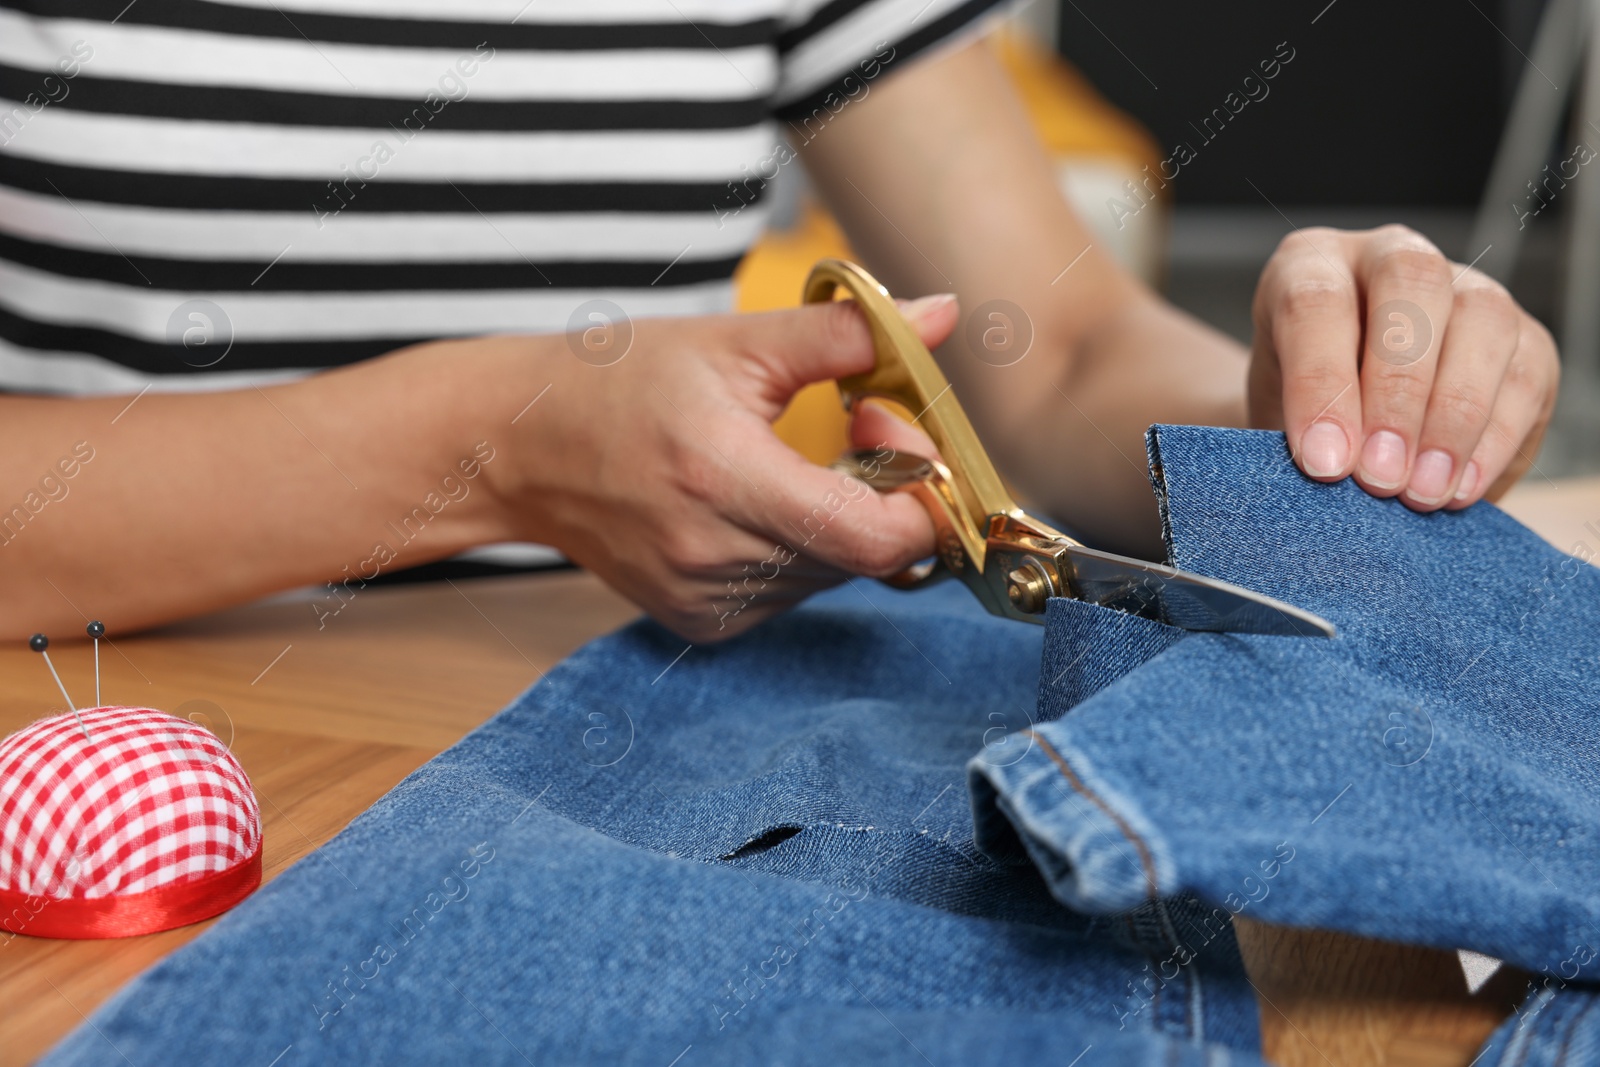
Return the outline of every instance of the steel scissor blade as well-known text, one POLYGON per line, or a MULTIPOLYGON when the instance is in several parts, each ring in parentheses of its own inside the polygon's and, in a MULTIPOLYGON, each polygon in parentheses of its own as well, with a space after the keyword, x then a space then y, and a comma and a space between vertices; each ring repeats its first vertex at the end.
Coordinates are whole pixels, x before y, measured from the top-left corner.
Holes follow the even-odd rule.
POLYGON ((1064 544, 1055 558, 1065 572, 1070 566, 1068 580, 1075 598, 1193 631, 1334 638, 1336 627, 1321 617, 1281 601, 1223 581, 1073 544, 1064 544))

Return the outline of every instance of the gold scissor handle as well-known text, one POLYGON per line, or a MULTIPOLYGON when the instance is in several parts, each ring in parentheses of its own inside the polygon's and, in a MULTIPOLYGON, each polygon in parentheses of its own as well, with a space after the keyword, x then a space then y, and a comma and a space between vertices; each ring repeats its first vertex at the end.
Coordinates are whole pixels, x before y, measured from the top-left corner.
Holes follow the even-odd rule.
POLYGON ((842 288, 854 299, 870 326, 876 359, 873 370, 838 381, 845 409, 853 412, 865 397, 877 396, 893 400, 912 412, 939 449, 943 470, 930 466, 930 473, 906 480, 905 488, 921 497, 940 532, 940 556, 955 574, 984 567, 986 534, 981 521, 989 514, 1016 508, 931 353, 901 314, 886 289, 861 267, 832 257, 816 263, 807 279, 802 297, 805 303, 827 302, 842 288))
MULTIPOLYGON (((899 311, 886 289, 861 267, 839 259, 824 259, 814 266, 803 288, 804 303, 827 302, 842 288, 854 299, 870 326, 876 359, 872 371, 838 380, 844 406, 852 412, 866 396, 889 398, 910 410, 937 446, 943 462, 900 456, 874 467, 867 452, 848 456, 836 466, 881 490, 912 492, 924 506, 935 524, 939 560, 968 586, 992 613, 1035 622, 1047 595, 1059 595, 1066 583, 1053 565, 1029 564, 1039 569, 1034 595, 1021 598, 1011 587, 1035 581, 1032 575, 1012 568, 1033 554, 1049 557, 1040 541, 1074 544, 1062 534, 1026 516, 1011 497, 930 351, 899 311), (991 549, 1002 550, 1004 574, 991 565, 991 549)), ((908 588, 940 577, 925 567, 904 572, 888 580, 891 585, 908 588)))

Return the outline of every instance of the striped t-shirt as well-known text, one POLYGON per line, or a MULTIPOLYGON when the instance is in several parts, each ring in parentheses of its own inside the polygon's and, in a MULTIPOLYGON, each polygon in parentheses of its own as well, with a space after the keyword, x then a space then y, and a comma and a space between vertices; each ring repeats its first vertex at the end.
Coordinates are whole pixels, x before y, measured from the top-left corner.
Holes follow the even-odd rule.
POLYGON ((422 340, 507 332, 554 333, 585 325, 583 308, 604 299, 634 317, 720 312, 731 307, 731 273, 766 221, 766 182, 794 158, 786 143, 824 134, 831 117, 865 96, 885 71, 971 27, 993 0, 0 0, 0 390, 84 393, 254 385, 369 357, 422 340))

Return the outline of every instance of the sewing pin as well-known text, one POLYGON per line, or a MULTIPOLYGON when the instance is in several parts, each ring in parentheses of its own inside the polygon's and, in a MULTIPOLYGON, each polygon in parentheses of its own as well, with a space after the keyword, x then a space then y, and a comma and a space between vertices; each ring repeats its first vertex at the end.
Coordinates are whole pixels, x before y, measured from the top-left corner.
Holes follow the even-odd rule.
POLYGON ((61 693, 73 712, 86 738, 92 740, 80 714, 73 703, 64 686, 47 652, 49 641, 46 635, 42 633, 35 633, 29 640, 29 647, 42 655, 61 693))
POLYGON ((100 667, 98 648, 99 639, 105 635, 105 626, 100 620, 94 620, 87 625, 86 632, 94 641, 94 650, 96 707, 103 706, 101 696, 100 667))

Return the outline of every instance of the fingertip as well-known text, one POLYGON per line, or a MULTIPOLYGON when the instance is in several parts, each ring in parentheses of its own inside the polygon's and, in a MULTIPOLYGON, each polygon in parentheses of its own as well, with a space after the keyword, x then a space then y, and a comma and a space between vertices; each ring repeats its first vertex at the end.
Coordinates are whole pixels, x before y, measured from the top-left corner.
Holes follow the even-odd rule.
POLYGON ((1410 447, 1404 437, 1392 430, 1382 429, 1368 435, 1362 447, 1357 478, 1364 489, 1373 495, 1386 498, 1399 495, 1406 486, 1411 467, 1410 447))
POLYGON ((923 342, 931 348, 943 343, 955 329, 959 319, 959 302, 956 294, 947 292, 922 297, 908 301, 897 301, 901 313, 918 333, 923 342))
POLYGON ((849 425, 850 440, 853 446, 859 448, 877 448, 885 445, 897 452, 902 452, 927 458, 939 458, 937 446, 921 428, 906 421, 887 408, 869 398, 856 406, 849 425))
POLYGON ((933 554, 936 546, 933 523, 920 503, 906 493, 880 493, 868 490, 867 495, 858 496, 836 515, 829 528, 801 549, 825 562, 852 574, 878 578, 888 577, 933 554))
POLYGON ((1480 467, 1476 460, 1469 460, 1464 469, 1453 498, 1445 505, 1448 510, 1461 510, 1476 502, 1483 480, 1480 467))
POLYGON ((925 509, 915 498, 905 493, 875 494, 882 503, 886 520, 880 527, 887 543, 877 552, 864 559, 860 573, 876 578, 889 577, 934 554, 938 548, 934 523, 925 509))
POLYGON ((1324 481, 1336 481, 1348 475, 1353 453, 1352 437, 1344 427, 1332 419, 1318 418, 1301 435, 1295 457, 1303 472, 1311 478, 1324 481))
POLYGON ((747 352, 765 367, 783 401, 805 384, 866 372, 872 368, 875 359, 871 334, 865 319, 852 301, 841 300, 735 318, 748 331, 747 352))
POLYGON ((1414 497, 1408 492, 1398 495, 1403 506, 1412 511, 1421 514, 1428 514, 1443 509, 1445 502, 1420 500, 1414 497))
POLYGON ((765 484, 779 488, 779 496, 754 498, 742 493, 736 519, 749 529, 786 542, 795 550, 819 562, 853 574, 876 576, 890 575, 933 553, 935 540, 932 521, 920 503, 907 493, 879 493, 857 476, 814 465, 773 439, 751 449, 750 469, 764 471, 765 484))
POLYGON ((1404 493, 1406 506, 1418 511, 1433 511, 1451 502, 1457 489, 1455 458, 1442 449, 1430 448, 1421 452, 1414 462, 1409 482, 1404 493))

